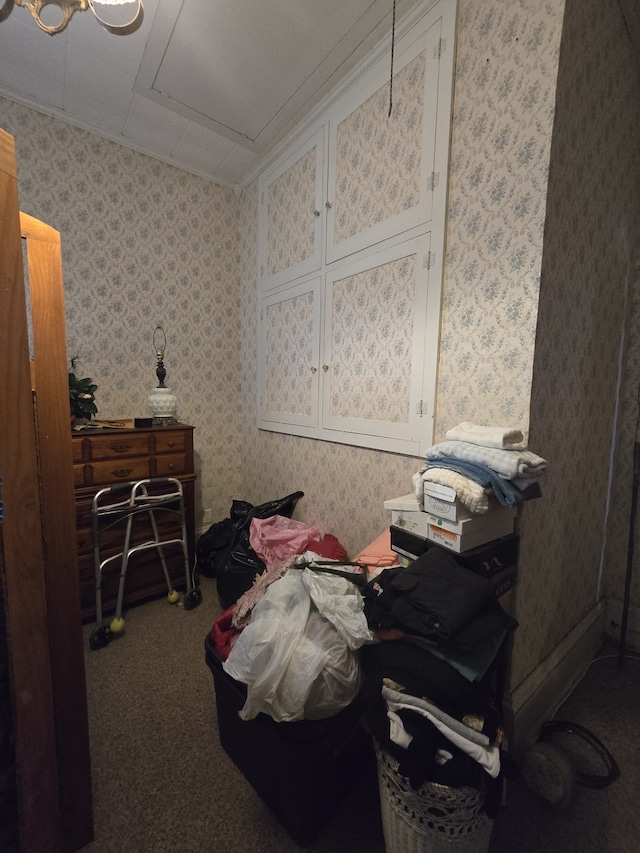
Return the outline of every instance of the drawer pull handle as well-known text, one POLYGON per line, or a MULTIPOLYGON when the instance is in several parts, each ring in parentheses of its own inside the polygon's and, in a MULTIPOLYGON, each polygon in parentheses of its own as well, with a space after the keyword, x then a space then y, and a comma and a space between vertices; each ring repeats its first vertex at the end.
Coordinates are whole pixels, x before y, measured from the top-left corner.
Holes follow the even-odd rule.
POLYGON ((175 468, 175 464, 171 463, 168 465, 168 469, 171 471, 173 471, 175 468))
POLYGON ((119 469, 112 472, 114 476, 120 478, 124 478, 128 476, 132 472, 133 468, 122 468, 124 469, 119 469))
POLYGON ((131 448, 131 444, 115 444, 115 443, 109 446, 115 452, 122 453, 127 451, 131 448))
POLYGON ((171 448, 175 446, 175 442, 173 441, 168 441, 168 447, 172 447, 171 448))

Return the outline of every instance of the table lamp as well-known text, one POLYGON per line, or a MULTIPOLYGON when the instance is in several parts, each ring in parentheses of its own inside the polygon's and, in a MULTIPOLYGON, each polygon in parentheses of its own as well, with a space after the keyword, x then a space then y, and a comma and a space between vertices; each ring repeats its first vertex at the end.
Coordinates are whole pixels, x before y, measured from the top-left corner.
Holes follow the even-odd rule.
POLYGON ((153 343, 156 359, 156 374, 158 383, 148 399, 149 406, 153 414, 153 426, 164 426, 173 424, 177 422, 175 415, 177 401, 175 396, 171 394, 171 389, 166 387, 164 383, 166 372, 164 361, 166 346, 166 336, 163 328, 158 324, 153 333, 153 343))

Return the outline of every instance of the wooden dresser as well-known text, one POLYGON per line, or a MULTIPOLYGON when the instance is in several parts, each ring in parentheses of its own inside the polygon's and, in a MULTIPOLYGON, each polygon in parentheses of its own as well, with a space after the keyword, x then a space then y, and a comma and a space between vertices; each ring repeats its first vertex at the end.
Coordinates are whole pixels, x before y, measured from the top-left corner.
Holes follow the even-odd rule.
MULTIPOLYGON (((98 489, 118 483, 150 477, 174 477, 181 482, 184 490, 190 571, 195 558, 194 483, 193 427, 183 424, 175 424, 170 426, 126 429, 99 429, 74 432, 72 437, 77 536, 82 615, 84 622, 95 618, 95 581, 92 524, 92 499, 98 489)), ((160 563, 154 549, 134 556, 128 566, 125 587, 124 607, 166 594, 166 586, 160 563)), ((104 569, 102 580, 103 611, 106 619, 115 611, 120 562, 115 560, 104 569)), ((175 588, 181 591, 186 588, 184 563, 180 547, 166 551, 168 568, 175 588)), ((120 551, 124 540, 124 526, 117 525, 109 532, 113 541, 101 539, 101 559, 120 551)), ((169 537, 174 527, 176 536, 180 536, 179 518, 158 518, 162 538, 169 537)), ((134 527, 135 541, 151 538, 150 526, 140 518, 134 527)))

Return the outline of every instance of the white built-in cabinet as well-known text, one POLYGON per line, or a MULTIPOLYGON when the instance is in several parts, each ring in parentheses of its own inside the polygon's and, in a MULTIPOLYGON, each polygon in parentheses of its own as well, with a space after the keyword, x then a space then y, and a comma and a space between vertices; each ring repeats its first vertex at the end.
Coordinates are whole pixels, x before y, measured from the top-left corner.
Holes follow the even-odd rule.
POLYGON ((259 350, 258 400, 260 428, 361 446, 419 454, 432 443, 442 279, 455 26, 455 0, 422 4, 398 31, 394 60, 393 86, 390 92, 389 51, 380 49, 361 64, 303 132, 281 152, 259 179, 259 350))

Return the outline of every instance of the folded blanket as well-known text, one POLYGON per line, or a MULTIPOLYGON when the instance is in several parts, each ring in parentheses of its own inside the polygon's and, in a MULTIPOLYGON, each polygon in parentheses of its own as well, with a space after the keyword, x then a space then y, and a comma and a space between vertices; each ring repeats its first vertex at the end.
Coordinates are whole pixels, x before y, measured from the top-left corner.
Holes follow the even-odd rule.
POLYGON ((459 459, 487 466, 504 479, 511 480, 517 477, 538 477, 547 465, 545 460, 531 451, 527 450, 489 448, 462 441, 453 441, 449 440, 432 446, 426 453, 427 463, 447 458, 459 459))
POLYGON ((494 470, 484 465, 450 457, 439 459, 437 463, 439 469, 446 469, 454 471, 477 483, 482 487, 491 489, 501 505, 510 507, 516 506, 523 502, 523 493, 509 481, 496 474, 494 470))
POLYGON ((438 467, 430 467, 413 475, 413 479, 416 496, 421 503, 424 498, 424 482, 428 481, 451 487, 456 491, 457 499, 474 514, 483 514, 489 511, 489 501, 488 494, 483 487, 469 478, 455 471, 438 467))
POLYGON ((526 449, 527 443, 521 430, 516 428, 478 425, 468 422, 464 422, 446 432, 446 438, 450 440, 463 441, 481 446, 505 449, 526 449))

